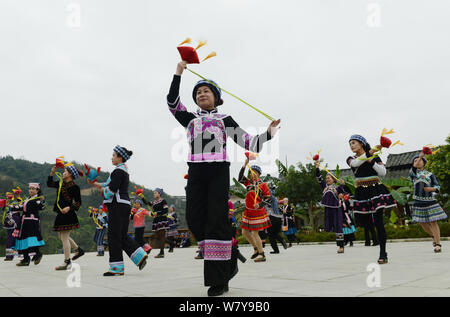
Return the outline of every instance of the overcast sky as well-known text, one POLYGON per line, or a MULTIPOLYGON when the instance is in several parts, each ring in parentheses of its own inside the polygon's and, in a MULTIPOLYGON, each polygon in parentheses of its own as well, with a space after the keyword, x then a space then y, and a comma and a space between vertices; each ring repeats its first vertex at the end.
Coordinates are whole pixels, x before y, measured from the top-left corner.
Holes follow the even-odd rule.
MULTIPOLYGON (((186 156, 180 153, 180 144, 187 145, 183 130, 167 109, 166 97, 179 57, 176 46, 187 37, 209 42, 199 50, 200 59, 215 50, 218 57, 190 67, 274 117, 282 119, 280 133, 259 157, 264 172, 274 172, 273 159, 278 158, 291 164, 306 160, 309 153, 322 149, 321 155, 330 166, 345 166, 345 158, 351 154, 347 140, 352 133, 363 134, 372 145, 376 145, 383 127, 396 129, 392 140, 400 139, 405 145, 390 149, 385 153, 397 153, 419 149, 426 144, 443 144, 449 132, 450 68, 450 1, 387 0, 383 1, 341 0, 276 1, 258 0, 187 1, 107 0, 62 1, 48 0, 0 0, 0 101, 1 113, 0 134, 0 156, 10 155, 38 162, 53 162, 57 156, 64 155, 68 159, 112 170, 111 159, 113 146, 119 144, 135 151, 128 164, 132 180, 149 188, 160 187, 172 195, 184 195, 186 156)), ((269 120, 225 93, 221 112, 229 114, 246 130, 256 132, 267 128, 269 120)), ((197 110, 191 96, 193 84, 199 79, 187 71, 183 74, 180 96, 189 110, 197 110)), ((243 150, 232 149, 231 175, 236 177, 244 159, 243 150)))

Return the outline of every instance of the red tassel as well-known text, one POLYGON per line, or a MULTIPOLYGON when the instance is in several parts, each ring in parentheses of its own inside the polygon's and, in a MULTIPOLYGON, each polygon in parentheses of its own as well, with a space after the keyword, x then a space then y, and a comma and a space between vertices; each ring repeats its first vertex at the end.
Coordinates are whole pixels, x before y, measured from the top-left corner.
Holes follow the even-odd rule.
POLYGON ((382 136, 380 138, 380 143, 382 147, 389 148, 391 146, 392 142, 389 138, 382 136))
POLYGON ((432 150, 428 147, 424 146, 422 151, 423 151, 424 154, 428 155, 432 155, 432 150))

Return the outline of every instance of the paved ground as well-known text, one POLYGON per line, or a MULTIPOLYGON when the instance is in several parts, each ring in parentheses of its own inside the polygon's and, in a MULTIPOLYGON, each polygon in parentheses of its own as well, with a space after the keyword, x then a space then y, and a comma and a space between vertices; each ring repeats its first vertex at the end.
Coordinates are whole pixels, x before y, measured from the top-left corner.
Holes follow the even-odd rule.
MULTIPOLYGON (((434 254, 430 240, 426 242, 397 242, 388 244, 389 264, 380 266, 381 287, 368 287, 367 280, 369 275, 375 275, 373 271, 367 271, 367 266, 378 259, 378 247, 366 247, 361 244, 346 248, 344 254, 336 255, 336 246, 332 244, 296 245, 286 250, 281 249, 281 254, 275 255, 267 254, 268 261, 264 263, 255 263, 249 259, 245 264, 239 263, 240 272, 230 283, 230 291, 225 295, 230 297, 301 296, 415 296, 426 297, 431 296, 450 297, 450 241, 442 241, 443 253, 434 254)), ((155 259, 152 251, 149 262, 143 271, 139 271, 127 258, 125 276, 104 278, 102 274, 107 268, 107 257, 97 257, 95 253, 89 253, 76 261, 80 266, 80 287, 68 287, 67 278, 74 272, 62 271, 55 271, 54 267, 62 263, 62 255, 46 255, 38 266, 32 264, 28 267, 16 267, 15 262, 5 262, 0 258, 0 296, 126 296, 199 297, 206 296, 206 289, 203 285, 203 261, 194 259, 196 248, 176 249, 174 253, 166 253, 165 259, 155 259)), ((249 247, 241 246, 241 251, 247 258, 253 252, 249 247)), ((266 254, 271 250, 266 246, 266 254)), ((375 279, 368 279, 374 283, 375 279)))

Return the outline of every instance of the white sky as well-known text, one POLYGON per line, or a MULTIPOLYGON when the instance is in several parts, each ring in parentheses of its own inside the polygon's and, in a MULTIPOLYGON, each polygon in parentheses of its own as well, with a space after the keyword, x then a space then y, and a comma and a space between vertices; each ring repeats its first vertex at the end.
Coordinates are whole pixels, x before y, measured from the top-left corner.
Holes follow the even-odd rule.
MULTIPOLYGON (((53 162, 57 156, 64 155, 69 159, 112 170, 110 159, 113 147, 119 143, 135 152, 128 164, 132 180, 150 188, 161 187, 170 195, 184 195, 185 156, 174 159, 172 152, 184 138, 172 139, 170 135, 179 133, 180 126, 167 109, 165 99, 179 57, 176 46, 187 37, 209 40, 207 45, 198 51, 201 58, 214 50, 219 55, 200 65, 191 65, 192 69, 215 80, 222 86, 276 118, 282 118, 281 130, 271 148, 274 152, 261 154, 260 161, 272 161, 276 157, 291 164, 301 161, 305 163, 307 154, 322 149, 322 156, 329 165, 345 167, 345 159, 350 153, 347 140, 352 133, 362 134, 375 146, 383 127, 396 129, 393 140, 400 139, 406 145, 392 148, 389 154, 415 150, 428 143, 443 144, 449 132, 450 68, 449 1, 387 0, 383 1, 339 0, 276 1, 258 0, 187 1, 105 0, 63 1, 49 0, 0 0, 0 104, 1 110, 0 137, 0 156, 10 155, 38 162, 53 162), (79 4, 80 27, 72 27, 77 11, 70 11, 70 4, 79 4)), ((245 130, 264 129, 270 121, 226 94, 220 111, 231 115, 245 130)), ((196 109, 191 97, 192 88, 198 78, 186 71, 182 78, 181 97, 188 109, 196 109)), ((240 149, 232 162, 231 175, 236 177, 244 158, 240 149)), ((263 172, 274 172, 267 164, 263 164, 263 172)))

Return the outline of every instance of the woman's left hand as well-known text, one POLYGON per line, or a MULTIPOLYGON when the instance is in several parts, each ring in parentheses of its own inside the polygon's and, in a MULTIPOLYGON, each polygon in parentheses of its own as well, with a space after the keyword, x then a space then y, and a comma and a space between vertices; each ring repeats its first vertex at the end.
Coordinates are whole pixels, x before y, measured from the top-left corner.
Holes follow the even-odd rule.
POLYGON ((423 189, 427 192, 431 192, 435 191, 435 188, 433 187, 424 187, 423 189))
POLYGON ((67 214, 70 210, 70 207, 66 207, 61 210, 61 211, 63 214, 67 214))
POLYGON ((280 123, 281 119, 279 119, 275 121, 272 121, 268 128, 268 131, 272 138, 273 137, 274 137, 276 133, 279 129, 280 128, 277 128, 280 123))

